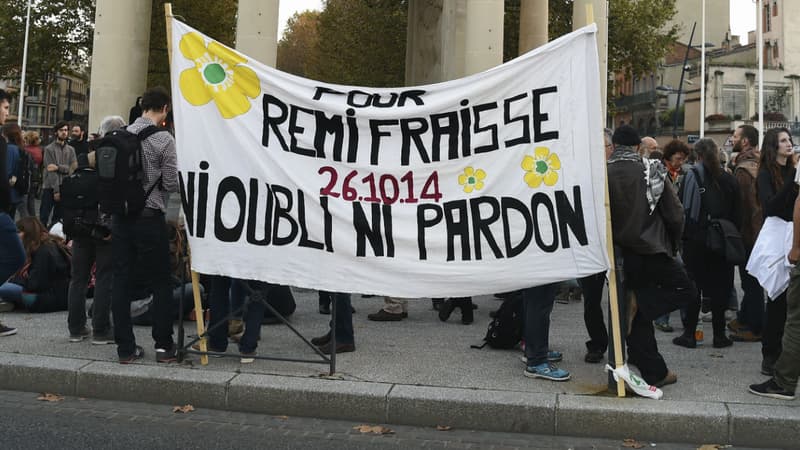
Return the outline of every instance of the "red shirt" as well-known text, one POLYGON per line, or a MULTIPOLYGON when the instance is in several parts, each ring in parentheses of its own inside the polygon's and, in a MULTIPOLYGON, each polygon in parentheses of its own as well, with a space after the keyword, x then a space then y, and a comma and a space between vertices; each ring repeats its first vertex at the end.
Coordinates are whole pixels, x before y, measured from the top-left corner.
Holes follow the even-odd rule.
POLYGON ((43 161, 43 149, 39 146, 32 146, 30 145, 25 147, 25 151, 29 153, 32 158, 37 166, 41 166, 43 161))

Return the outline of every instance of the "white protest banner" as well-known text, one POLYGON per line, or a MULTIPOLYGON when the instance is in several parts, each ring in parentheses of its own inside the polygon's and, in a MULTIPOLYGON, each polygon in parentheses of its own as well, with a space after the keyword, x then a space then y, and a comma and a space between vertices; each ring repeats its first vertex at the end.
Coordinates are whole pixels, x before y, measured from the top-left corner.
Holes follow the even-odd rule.
POLYGON ((475 295, 506 291, 606 271, 604 189, 605 169, 595 27, 587 27, 484 73, 434 85, 394 88, 372 88, 326 84, 280 72, 226 47, 178 21, 173 21, 172 94, 183 203, 192 254, 192 266, 195 271, 338 292, 356 292, 406 297, 475 295))

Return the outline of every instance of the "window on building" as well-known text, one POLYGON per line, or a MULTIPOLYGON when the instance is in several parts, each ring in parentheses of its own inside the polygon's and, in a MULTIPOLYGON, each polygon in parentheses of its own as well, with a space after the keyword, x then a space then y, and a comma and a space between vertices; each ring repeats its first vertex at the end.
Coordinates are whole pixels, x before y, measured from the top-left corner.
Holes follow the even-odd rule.
POLYGON ((777 16, 778 14, 777 0, 773 0, 772 9, 772 14, 773 16, 777 16))
POLYGON ((779 52, 778 45, 777 41, 775 42, 774 42, 772 46, 773 58, 775 59, 779 58, 779 52))
POLYGON ((764 26, 765 32, 770 32, 771 30, 771 22, 770 7, 768 4, 764 6, 766 10, 764 15, 764 19, 765 23, 764 26))
POLYGON ((740 118, 745 116, 747 112, 746 97, 746 90, 745 86, 725 86, 723 89, 723 104, 721 113, 735 117, 738 115, 740 118))

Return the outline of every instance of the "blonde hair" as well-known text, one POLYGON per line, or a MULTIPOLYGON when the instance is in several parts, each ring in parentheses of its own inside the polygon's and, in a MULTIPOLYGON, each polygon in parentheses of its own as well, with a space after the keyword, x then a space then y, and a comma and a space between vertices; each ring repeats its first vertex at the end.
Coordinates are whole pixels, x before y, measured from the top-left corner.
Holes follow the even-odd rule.
POLYGON ((41 140, 38 132, 33 130, 25 132, 23 138, 26 145, 30 145, 37 146, 41 143, 41 140))

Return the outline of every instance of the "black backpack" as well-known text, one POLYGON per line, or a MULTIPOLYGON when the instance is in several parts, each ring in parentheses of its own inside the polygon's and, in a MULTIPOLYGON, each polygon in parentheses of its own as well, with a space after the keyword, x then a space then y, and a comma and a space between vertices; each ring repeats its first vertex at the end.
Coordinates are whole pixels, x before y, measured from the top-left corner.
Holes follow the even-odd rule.
POLYGON ((160 178, 145 192, 141 142, 152 134, 167 130, 152 125, 142 129, 137 135, 124 128, 112 131, 99 140, 95 145, 96 151, 96 164, 98 179, 98 198, 101 211, 112 214, 118 214, 128 216, 136 216, 144 209, 146 200, 159 183, 160 178))
POLYGON ((16 182, 14 186, 15 190, 21 195, 25 195, 29 192, 31 181, 31 175, 35 168, 33 160, 28 152, 21 148, 19 149, 18 170, 16 182))
POLYGON ((61 195, 62 216, 63 228, 68 239, 91 237, 98 221, 98 176, 96 171, 88 167, 82 167, 63 180, 60 191, 61 195))
POLYGON ((512 349, 519 343, 522 338, 523 329, 522 306, 522 298, 519 294, 515 296, 505 299, 495 314, 495 316, 489 324, 487 332, 482 345, 471 347, 476 348, 482 348, 488 344, 491 348, 498 349, 512 349))

